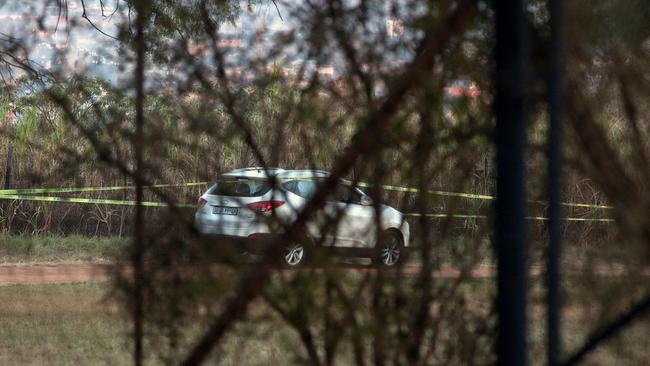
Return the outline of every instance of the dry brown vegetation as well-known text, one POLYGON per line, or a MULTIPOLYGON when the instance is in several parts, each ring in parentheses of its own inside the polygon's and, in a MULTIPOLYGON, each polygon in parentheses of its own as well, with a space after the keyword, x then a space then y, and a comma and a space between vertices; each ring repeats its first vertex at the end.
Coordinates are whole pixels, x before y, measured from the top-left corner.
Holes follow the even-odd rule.
MULTIPOLYGON (((322 207, 338 178, 419 188, 420 193, 398 193, 377 188, 367 189, 376 202, 385 201, 408 213, 458 213, 492 215, 492 201, 426 194, 427 189, 492 195, 494 188, 492 86, 493 10, 488 3, 470 1, 357 3, 335 1, 272 2, 294 28, 274 36, 267 47, 222 48, 221 26, 246 11, 238 1, 173 2, 133 0, 124 2, 120 11, 133 15, 132 22, 121 24, 116 35, 127 84, 113 85, 62 70, 42 73, 16 55, 23 51, 1 36, 1 65, 24 69, 22 77, 4 86, 0 101, 0 163, 6 188, 130 186, 134 189, 109 192, 62 193, 58 196, 165 202, 169 208, 0 200, 0 253, 51 255, 43 245, 19 244, 10 248, 14 236, 82 235, 86 238, 119 237, 129 240, 112 258, 134 276, 114 276, 109 305, 92 314, 87 309, 102 296, 103 287, 0 288, 8 316, 3 331, 15 333, 10 359, 29 363, 26 349, 37 336, 27 328, 44 319, 43 333, 55 332, 51 318, 41 318, 43 308, 16 305, 16 298, 42 300, 33 293, 63 290, 52 305, 60 311, 70 306, 71 319, 60 324, 62 338, 85 335, 65 345, 95 352, 100 363, 102 351, 119 350, 112 362, 143 361, 193 364, 227 357, 226 362, 238 363, 237 355, 261 352, 242 361, 315 364, 485 364, 494 362, 493 283, 475 282, 467 275, 478 264, 493 263, 489 219, 431 219, 424 216, 410 218, 415 263, 422 269, 419 276, 403 279, 400 268, 347 274, 325 256, 314 268, 272 276, 283 245, 299 238, 306 222, 322 207), (213 181, 222 171, 247 166, 326 169, 332 172, 305 209, 256 266, 244 266, 221 255, 218 242, 198 235, 192 226, 192 211, 176 204, 193 203, 205 187, 146 188, 151 184, 213 181), (473 83, 479 93, 450 97, 447 88, 460 80, 473 83), (378 19, 398 19, 406 31, 396 38, 377 25, 378 19), (282 72, 291 62, 281 57, 297 50, 308 60, 290 73, 282 72), (454 281, 429 276, 446 265, 462 274, 454 281), (128 318, 114 329, 115 304, 119 304, 128 318), (334 79, 312 70, 333 65, 340 70, 334 79), (168 71, 159 85, 149 73, 155 66, 168 71), (189 265, 203 275, 200 282, 182 275, 189 265), (108 341, 101 346, 83 343, 94 336, 108 341), (195 54, 193 45, 203 45, 206 54, 195 54), (219 272, 211 271, 216 261, 225 267, 219 272), (241 72, 232 70, 233 57, 241 72), (76 305, 72 298, 87 297, 76 305)), ((565 226, 564 266, 585 271, 564 280, 566 357, 598 326, 614 319, 647 293, 645 271, 650 257, 647 184, 650 173, 648 153, 648 6, 642 1, 618 2, 574 2, 567 8, 566 69, 567 73, 564 201, 613 206, 609 209, 567 206, 563 212, 568 217, 615 218, 615 223, 569 222, 565 226), (604 280, 590 270, 604 264, 619 267, 625 275, 604 280)), ((545 216, 545 142, 548 135, 545 108, 546 45, 548 24, 545 2, 532 1, 528 10, 532 52, 527 107, 529 117, 528 184, 529 216, 545 216)), ((647 329, 645 320, 628 329, 624 336, 587 359, 595 364, 633 363, 646 358, 643 341, 626 342, 647 329)), ((539 323, 542 291, 534 281, 531 293, 531 356, 537 364, 544 349, 539 323)), ((530 221, 531 263, 542 264, 546 234, 544 221, 530 221)), ((48 344, 33 358, 38 361, 57 353, 67 363, 87 356, 86 351, 61 355, 48 344)), ((68 32, 77 32, 84 23, 69 22, 68 32)), ((76 244, 61 249, 78 257, 76 244)))

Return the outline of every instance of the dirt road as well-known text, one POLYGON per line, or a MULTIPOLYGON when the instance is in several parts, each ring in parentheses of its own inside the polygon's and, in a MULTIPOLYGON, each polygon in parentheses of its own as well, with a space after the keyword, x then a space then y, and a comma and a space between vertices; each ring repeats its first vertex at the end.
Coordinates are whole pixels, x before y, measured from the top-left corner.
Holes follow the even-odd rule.
POLYGON ((109 273, 110 265, 106 264, 88 263, 53 263, 51 264, 28 264, 6 265, 0 265, 0 285, 23 284, 54 284, 73 283, 94 282, 105 281, 109 279, 109 273))
MULTIPOLYGON (((110 280, 111 264, 85 263, 76 263, 18 264, 10 264, 0 265, 0 285, 25 284, 61 284, 70 283, 101 282, 110 280)), ((476 279, 485 279, 494 277, 497 269, 492 265, 478 265, 468 271, 464 272, 456 268, 446 267, 432 272, 432 276, 438 278, 457 278, 461 276, 476 279)), ((600 276, 619 276, 627 273, 623 268, 608 266, 598 266, 591 269, 592 274, 600 276)), ((360 265, 340 265, 346 271, 362 272, 376 270, 372 267, 360 265)), ((420 274, 420 266, 408 265, 401 269, 402 275, 410 277, 420 274)), ((534 277, 543 275, 543 267, 533 265, 529 274, 534 277)), ((585 274, 579 268, 570 270, 565 270, 565 274, 574 275, 585 274)), ((650 276, 650 270, 643 272, 644 275, 650 276)))
MULTIPOLYGON (((48 263, 44 264, 32 264, 0 265, 0 285, 25 284, 58 284, 71 283, 100 282, 109 280, 111 265, 107 264, 87 263, 48 263)), ((493 276, 494 272, 492 266, 479 266, 464 275, 474 278, 488 278, 493 276)), ((456 278, 461 275, 461 271, 453 268, 447 268, 435 271, 432 276, 443 278, 456 278)), ((407 266, 403 268, 403 274, 407 276, 416 276, 419 272, 419 267, 415 266, 407 266)), ((346 271, 357 271, 359 272, 375 270, 367 266, 343 266, 346 271)))

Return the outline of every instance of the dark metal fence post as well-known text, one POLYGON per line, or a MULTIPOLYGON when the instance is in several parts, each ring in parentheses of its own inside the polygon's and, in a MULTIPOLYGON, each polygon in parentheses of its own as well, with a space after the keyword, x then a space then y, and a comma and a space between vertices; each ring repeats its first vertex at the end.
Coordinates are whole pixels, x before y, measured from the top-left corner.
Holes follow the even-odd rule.
POLYGON ((495 242, 497 257, 497 284, 498 290, 497 301, 498 323, 497 354, 499 365, 527 365, 526 307, 527 257, 525 210, 526 211, 524 162, 524 153, 526 141, 525 92, 527 42, 523 0, 495 1, 496 33, 495 59, 496 63, 496 90, 495 101, 497 164, 497 193, 495 225, 495 242))
POLYGON ((561 128, 563 84, 563 17, 562 0, 549 0, 550 26, 548 92, 549 131, 548 140, 548 180, 549 218, 548 227, 549 239, 547 251, 547 353, 547 361, 549 366, 556 366, 561 352, 560 317, 560 275, 559 263, 561 252, 561 208, 560 204, 562 175, 561 128))

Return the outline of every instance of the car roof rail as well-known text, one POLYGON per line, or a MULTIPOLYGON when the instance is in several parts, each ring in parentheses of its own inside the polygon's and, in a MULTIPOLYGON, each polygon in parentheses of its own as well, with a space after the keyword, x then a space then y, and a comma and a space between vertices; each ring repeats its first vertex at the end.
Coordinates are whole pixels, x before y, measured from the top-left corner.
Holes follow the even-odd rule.
POLYGON ((264 167, 249 167, 245 168, 235 169, 222 174, 222 175, 227 176, 237 176, 239 175, 249 177, 270 177, 275 176, 280 173, 284 171, 284 169, 278 168, 272 168, 270 167, 265 169, 264 167))
POLYGON ((297 170, 286 170, 278 174, 278 178, 301 178, 305 179, 316 178, 324 178, 330 176, 329 172, 321 170, 306 170, 308 169, 301 170, 295 169, 297 170))

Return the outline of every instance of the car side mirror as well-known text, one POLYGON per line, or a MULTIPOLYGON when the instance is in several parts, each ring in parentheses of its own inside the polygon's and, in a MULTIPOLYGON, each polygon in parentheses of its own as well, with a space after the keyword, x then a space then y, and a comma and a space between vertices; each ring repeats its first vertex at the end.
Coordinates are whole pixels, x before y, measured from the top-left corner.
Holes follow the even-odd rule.
POLYGON ((369 206, 373 204, 373 200, 368 196, 367 195, 363 195, 360 200, 360 204, 364 206, 369 206))

